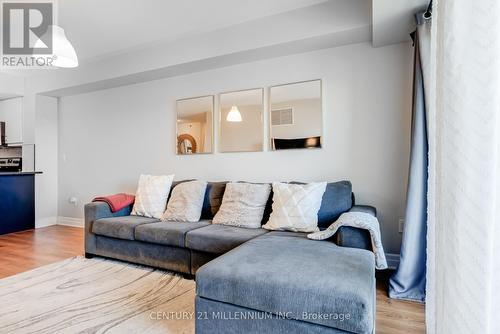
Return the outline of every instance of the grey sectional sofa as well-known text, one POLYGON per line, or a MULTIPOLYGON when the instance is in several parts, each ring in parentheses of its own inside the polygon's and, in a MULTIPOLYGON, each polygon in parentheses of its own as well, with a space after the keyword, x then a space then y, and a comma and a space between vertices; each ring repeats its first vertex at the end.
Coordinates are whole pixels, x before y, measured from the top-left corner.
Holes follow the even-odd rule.
MULTIPOLYGON (((369 232, 351 227, 342 227, 331 240, 323 241, 308 240, 305 233, 270 231, 211 224, 211 220, 220 207, 225 187, 225 182, 210 182, 207 187, 200 223, 162 222, 156 219, 134 216, 130 216, 131 206, 112 214, 107 204, 98 202, 90 203, 85 206, 85 251, 87 257, 102 256, 161 268, 196 277, 197 288, 196 307, 196 333, 373 333, 375 320, 375 268, 369 232)), ((318 216, 319 228, 325 228, 338 218, 341 213, 348 211, 361 211, 376 215, 374 207, 355 205, 350 182, 342 181, 328 184, 318 216)), ((272 199, 271 193, 262 224, 266 222, 271 211, 272 199)))

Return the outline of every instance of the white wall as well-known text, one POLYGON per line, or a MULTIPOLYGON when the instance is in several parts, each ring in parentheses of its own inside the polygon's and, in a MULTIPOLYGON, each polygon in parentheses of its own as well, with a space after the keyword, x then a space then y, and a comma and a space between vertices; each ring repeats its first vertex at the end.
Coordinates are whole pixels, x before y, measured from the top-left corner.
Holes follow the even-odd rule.
POLYGON ((36 103, 35 126, 36 150, 35 167, 37 171, 42 171, 42 174, 35 175, 35 226, 40 227, 56 223, 58 212, 58 103, 57 98, 42 96, 36 96, 36 103))
POLYGON ((9 97, 22 96, 25 94, 25 80, 23 76, 13 75, 5 73, 0 73, 0 95, 1 99, 9 97))
MULTIPOLYGON (((358 203, 372 204, 378 208, 386 250, 391 253, 399 252, 398 218, 403 216, 408 166, 411 93, 412 49, 408 42, 375 49, 365 43, 250 63, 140 84, 62 98, 60 102, 59 131, 59 216, 83 217, 83 204, 94 196, 124 191, 134 193, 139 173, 176 173, 176 180, 195 177, 210 180, 289 181, 338 180, 351 179, 358 203), (269 151, 250 153, 220 153, 205 155, 175 156, 175 100, 180 97, 204 95, 255 87, 262 87, 317 78, 323 78, 324 148, 320 150, 269 151), (70 196, 78 197, 77 207, 67 203, 70 196)), ((268 112, 265 106, 265 147, 268 147, 268 112)), ((214 131, 218 133, 217 119, 214 131)))

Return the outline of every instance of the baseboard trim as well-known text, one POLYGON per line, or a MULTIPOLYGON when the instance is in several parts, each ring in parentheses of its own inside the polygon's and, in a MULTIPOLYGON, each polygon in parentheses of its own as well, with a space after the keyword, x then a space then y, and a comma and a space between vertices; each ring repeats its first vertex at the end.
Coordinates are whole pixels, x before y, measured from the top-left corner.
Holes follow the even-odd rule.
POLYGON ((58 217, 46 217, 44 218, 36 219, 35 224, 35 228, 41 228, 50 226, 55 225, 58 223, 58 217))
POLYGON ((83 218, 79 218, 67 217, 59 216, 57 219, 57 225, 61 225, 74 227, 78 227, 83 228, 84 226, 84 220, 83 218))
POLYGON ((398 266, 400 261, 400 256, 399 254, 395 254, 387 253, 386 256, 386 258, 389 270, 390 269, 397 269, 398 266))

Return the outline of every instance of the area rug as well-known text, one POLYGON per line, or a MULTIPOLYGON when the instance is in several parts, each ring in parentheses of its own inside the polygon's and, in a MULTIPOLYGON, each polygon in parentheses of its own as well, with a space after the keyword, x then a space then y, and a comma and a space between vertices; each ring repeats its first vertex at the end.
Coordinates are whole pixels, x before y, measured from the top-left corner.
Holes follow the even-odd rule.
POLYGON ((184 279, 180 276, 168 272, 106 259, 75 257, 0 280, 0 333, 170 333, 194 333, 194 322, 193 315, 194 309, 195 281, 184 279))

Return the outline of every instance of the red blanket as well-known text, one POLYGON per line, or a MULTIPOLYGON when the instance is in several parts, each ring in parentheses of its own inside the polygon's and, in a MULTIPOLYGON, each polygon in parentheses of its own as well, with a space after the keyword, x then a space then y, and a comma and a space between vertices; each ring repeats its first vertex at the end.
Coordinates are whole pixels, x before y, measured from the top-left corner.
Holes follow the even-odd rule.
POLYGON ((96 202, 104 202, 108 204, 110 208, 113 213, 118 211, 134 203, 135 200, 135 196, 129 194, 122 193, 113 195, 106 196, 102 196, 96 197, 91 201, 96 202))

